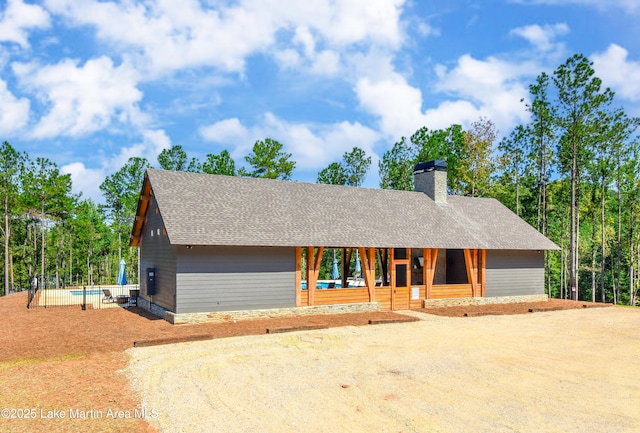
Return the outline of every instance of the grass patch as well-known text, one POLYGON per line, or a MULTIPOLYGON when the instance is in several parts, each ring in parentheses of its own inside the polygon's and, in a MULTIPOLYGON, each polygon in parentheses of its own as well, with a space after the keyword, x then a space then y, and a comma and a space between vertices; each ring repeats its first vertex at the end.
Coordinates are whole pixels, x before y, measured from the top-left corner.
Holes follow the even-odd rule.
POLYGON ((30 357, 18 358, 7 361, 0 362, 0 371, 8 370, 25 366, 30 366, 40 364, 44 362, 61 362, 71 360, 85 359, 88 356, 85 354, 67 354, 65 355, 58 355, 50 357, 30 357))

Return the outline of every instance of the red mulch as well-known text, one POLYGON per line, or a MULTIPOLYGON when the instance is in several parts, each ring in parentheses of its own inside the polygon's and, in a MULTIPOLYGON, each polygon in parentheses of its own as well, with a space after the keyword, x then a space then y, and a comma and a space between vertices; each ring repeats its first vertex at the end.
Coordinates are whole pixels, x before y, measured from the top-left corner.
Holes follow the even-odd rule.
MULTIPOLYGON (((139 308, 115 308, 82 311, 79 306, 26 309, 26 291, 4 297, 0 299, 0 311, 3 321, 3 330, 0 334, 0 344, 3 349, 0 353, 0 361, 22 358, 45 358, 53 356, 80 355, 95 352, 121 351, 134 346, 135 341, 165 340, 174 342, 189 339, 218 338, 266 333, 268 328, 360 326, 373 322, 388 321, 407 317, 390 312, 357 313, 246 320, 234 322, 188 325, 173 325, 139 308)), ((521 314, 528 313, 529 309, 566 309, 608 305, 553 299, 545 302, 430 308, 418 310, 426 313, 447 316, 521 314)))
MULTIPOLYGON (((26 309, 26 291, 0 298, 0 313, 3 325, 0 338, 0 408, 56 410, 96 410, 106 414, 109 409, 130 412, 141 407, 139 398, 130 388, 126 376, 118 372, 127 366, 128 359, 123 350, 133 347, 134 342, 158 343, 267 333, 267 329, 278 330, 322 328, 348 325, 363 326, 369 323, 385 323, 407 320, 407 316, 390 312, 360 313, 248 320, 216 324, 172 325, 138 308, 117 308, 81 311, 80 306, 26 309)), ((155 429, 142 419, 128 419, 103 417, 94 419, 0 419, 0 430, 22 433, 37 431, 56 433, 72 431, 154 433, 155 429)), ((578 302, 553 300, 549 302, 422 309, 425 313, 452 316, 491 314, 525 314, 530 308, 563 309, 603 305, 578 302)))
POLYGON ((122 351, 132 347, 136 341, 157 340, 166 339, 173 342, 204 335, 214 338, 259 334, 265 334, 268 328, 279 328, 312 326, 317 327, 360 326, 367 325, 370 320, 377 321, 407 317, 391 312, 357 313, 246 320, 221 323, 208 323, 193 325, 173 325, 137 307, 125 308, 113 308, 83 311, 79 306, 26 309, 26 291, 0 298, 0 311, 3 321, 3 332, 0 332, 0 344, 3 349, 0 353, 0 361, 10 360, 18 358, 45 358, 53 356, 79 355, 96 352, 122 351))

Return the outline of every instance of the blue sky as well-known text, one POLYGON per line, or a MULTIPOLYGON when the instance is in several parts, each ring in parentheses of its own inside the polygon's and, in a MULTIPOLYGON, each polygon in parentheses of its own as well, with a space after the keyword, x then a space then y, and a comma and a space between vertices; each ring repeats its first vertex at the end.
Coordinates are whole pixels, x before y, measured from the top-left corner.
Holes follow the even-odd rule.
POLYGON ((192 157, 202 158, 227 148, 240 166, 256 140, 270 137, 279 140, 297 163, 293 179, 314 182, 318 171, 357 145, 374 159, 365 186, 378 186, 377 161, 396 141, 423 126, 435 129, 459 123, 466 127, 483 115, 493 120, 502 135, 529 118, 520 99, 528 97, 527 87, 541 71, 551 72, 570 55, 582 52, 594 62, 597 76, 616 92, 616 102, 632 115, 640 117, 640 0, 517 0, 463 1, 344 0, 322 1, 128 0, 116 1, 72 0, 0 0, 0 138, 33 157, 43 156, 55 161, 64 173, 71 173, 75 191, 100 202, 99 184, 133 156, 143 156, 156 166, 158 152, 177 143, 192 157))

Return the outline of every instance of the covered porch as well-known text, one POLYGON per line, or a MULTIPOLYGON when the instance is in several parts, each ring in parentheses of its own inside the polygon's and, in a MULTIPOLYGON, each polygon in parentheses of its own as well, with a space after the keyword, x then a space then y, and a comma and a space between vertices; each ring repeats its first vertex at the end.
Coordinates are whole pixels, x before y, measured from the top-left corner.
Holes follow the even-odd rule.
POLYGON ((309 306, 371 302, 379 302, 381 310, 404 310, 423 307, 423 299, 468 298, 485 296, 486 276, 486 249, 394 248, 351 248, 315 247, 296 247, 295 285, 296 289, 296 306, 309 306), (323 254, 326 249, 340 250, 340 288, 320 288, 318 284, 323 254), (355 261, 359 261, 363 286, 349 287, 350 266, 355 261))

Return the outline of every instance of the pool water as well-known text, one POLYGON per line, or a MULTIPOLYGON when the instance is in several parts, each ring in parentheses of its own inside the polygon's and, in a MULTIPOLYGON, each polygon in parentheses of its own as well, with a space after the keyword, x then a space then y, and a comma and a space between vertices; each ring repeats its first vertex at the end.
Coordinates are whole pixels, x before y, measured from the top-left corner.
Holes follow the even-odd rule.
MULTIPOLYGON (((89 295, 99 295, 103 294, 103 291, 98 289, 89 289, 91 290, 86 290, 86 294, 89 295)), ((83 290, 71 290, 71 295, 76 296, 82 296, 83 294, 83 290)))
MULTIPOLYGON (((329 283, 327 282, 318 282, 316 285, 317 288, 327 289, 329 287, 329 283)), ((301 285, 301 289, 303 289, 303 290, 307 288, 306 283, 307 282, 302 282, 301 285)), ((335 288, 342 288, 341 284, 340 283, 336 283, 335 288)))

